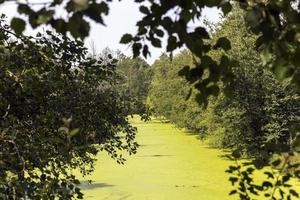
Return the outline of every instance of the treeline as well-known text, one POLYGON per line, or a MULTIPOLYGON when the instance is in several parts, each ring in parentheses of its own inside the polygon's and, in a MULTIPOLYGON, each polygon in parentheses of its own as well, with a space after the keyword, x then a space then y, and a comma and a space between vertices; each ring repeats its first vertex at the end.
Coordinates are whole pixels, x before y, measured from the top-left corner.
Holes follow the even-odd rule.
MULTIPOLYGON (((222 37, 227 37, 231 43, 231 50, 226 52, 229 58, 236 60, 231 67, 231 73, 227 77, 232 77, 232 81, 225 82, 230 85, 225 85, 220 81, 217 88, 211 83, 211 93, 217 95, 209 97, 208 102, 203 102, 197 88, 202 86, 199 84, 189 85, 184 77, 178 76, 178 72, 186 65, 192 65, 196 59, 189 51, 182 51, 171 60, 167 55, 162 55, 153 65, 153 78, 148 95, 147 104, 155 115, 164 117, 179 127, 185 128, 199 133, 201 137, 207 138, 211 145, 220 148, 228 148, 249 156, 263 160, 267 158, 274 152, 284 152, 291 148, 295 136, 290 129, 300 123, 300 100, 295 87, 290 80, 280 80, 290 72, 272 68, 273 72, 263 66, 266 56, 272 55, 266 55, 257 48, 255 42, 258 37, 247 30, 240 10, 235 10, 220 23, 211 34, 215 41, 222 37)), ((201 81, 207 85, 206 80, 212 80, 213 76, 218 80, 218 73, 210 73, 204 70, 204 76, 201 81)), ((221 62, 221 55, 225 51, 216 49, 209 55, 221 62)))
POLYGON ((138 114, 143 115, 147 113, 146 100, 149 88, 152 78, 152 71, 150 65, 143 59, 139 57, 134 59, 126 57, 124 57, 119 60, 117 67, 117 72, 119 76, 118 87, 120 93, 123 98, 124 104, 128 106, 127 111, 128 115, 138 114))
POLYGON ((122 99, 122 103, 125 111, 127 115, 131 115, 138 114, 142 116, 146 114, 148 109, 146 105, 146 101, 150 85, 152 80, 153 72, 152 68, 144 59, 140 57, 134 58, 129 57, 125 55, 119 50, 113 50, 108 47, 106 47, 100 54, 94 53, 93 57, 98 60, 100 60, 108 64, 114 62, 115 64, 114 68, 116 75, 115 84, 118 92, 122 99))

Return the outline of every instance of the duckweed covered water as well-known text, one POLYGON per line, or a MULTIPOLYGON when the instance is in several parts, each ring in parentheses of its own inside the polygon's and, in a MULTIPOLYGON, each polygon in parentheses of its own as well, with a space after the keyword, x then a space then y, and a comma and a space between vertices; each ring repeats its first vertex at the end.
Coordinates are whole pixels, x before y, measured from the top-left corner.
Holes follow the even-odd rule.
POLYGON ((123 199, 134 200, 198 200, 220 200, 233 199, 235 198, 227 196, 231 188, 228 176, 225 171, 230 163, 220 151, 209 148, 198 140, 196 135, 189 134, 174 128, 171 124, 159 122, 155 120, 146 123, 134 118, 131 123, 138 128, 137 141, 141 144, 137 154, 129 157, 125 165, 119 165, 107 155, 100 154, 96 165, 96 169, 92 176, 83 179, 82 189, 86 199, 91 200, 119 200, 123 199), (87 180, 93 180, 92 184, 88 184, 87 180))

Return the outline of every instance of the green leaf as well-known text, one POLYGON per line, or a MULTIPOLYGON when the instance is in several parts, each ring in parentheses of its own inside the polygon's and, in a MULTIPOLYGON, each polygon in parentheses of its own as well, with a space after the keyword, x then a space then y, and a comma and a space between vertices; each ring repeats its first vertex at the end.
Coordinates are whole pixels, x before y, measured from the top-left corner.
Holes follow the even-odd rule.
POLYGON ((64 21, 66 20, 60 19, 55 19, 57 20, 53 20, 51 21, 51 25, 58 33, 65 34, 66 34, 68 28, 68 24, 64 21))
POLYGON ((88 22, 84 19, 83 18, 81 14, 77 13, 76 13, 70 18, 69 22, 68 27, 72 36, 75 38, 79 38, 83 39, 89 35, 89 33, 90 27, 88 22))
POLYGON ((164 32, 160 29, 156 29, 155 32, 157 35, 157 36, 162 37, 164 36, 164 32))
POLYGON ((5 39, 5 35, 4 32, 1 31, 0 34, 0 41, 4 39, 5 39))
POLYGON ((93 3, 89 5, 89 6, 84 12, 87 16, 96 22, 100 23, 101 24, 105 25, 103 20, 102 15, 103 14, 107 15, 109 11, 109 7, 108 7, 107 3, 106 3, 102 1, 101 3, 93 3))
POLYGON ((31 8, 26 4, 19 4, 18 8, 18 12, 21 14, 27 14, 28 15, 32 13, 33 12, 31 8))
POLYGON ((147 33, 147 29, 143 27, 140 27, 138 33, 138 35, 143 35, 147 33))
POLYGON ((80 183, 81 182, 77 179, 74 179, 73 182, 74 184, 79 185, 80 183))
POLYGON ((148 55, 150 55, 149 48, 148 50, 148 45, 144 45, 143 49, 143 53, 142 51, 144 57, 147 58, 148 55))
POLYGON ((237 159, 238 158, 242 157, 241 156, 241 152, 238 148, 236 151, 235 149, 232 153, 232 156, 237 159))
POLYGON ((171 35, 171 37, 170 35, 168 39, 167 50, 169 52, 171 52, 177 48, 177 38, 176 37, 171 35))
POLYGON ((72 0, 71 2, 70 0, 67 6, 69 10, 73 10, 71 11, 77 12, 87 9, 89 5, 88 6, 89 0, 72 0))
POLYGON ((51 11, 46 11, 39 13, 38 19, 37 20, 37 24, 44 24, 48 22, 52 17, 54 13, 54 11, 50 10, 51 11))
POLYGON ((282 178, 282 182, 285 183, 289 181, 291 177, 290 175, 284 175, 282 178))
POLYGON ((252 30, 257 30, 258 25, 259 27, 259 22, 261 18, 261 17, 260 13, 256 10, 249 10, 245 15, 245 20, 249 26, 250 25, 252 28, 252 30))
POLYGON ((204 56, 202 56, 201 59, 201 65, 205 68, 209 67, 211 65, 216 65, 216 62, 212 59, 213 58, 207 55, 204 56))
POLYGON ((131 42, 133 38, 131 34, 124 34, 121 39, 120 42, 120 43, 125 44, 130 43, 131 42))
POLYGON ((222 4, 221 2, 221 8, 224 15, 226 15, 231 12, 232 8, 232 4, 231 6, 230 2, 226 2, 222 4))
POLYGON ((69 134, 70 139, 71 138, 77 135, 78 134, 80 129, 78 128, 73 129, 69 134))
POLYGON ((270 172, 264 172, 264 175, 265 173, 268 177, 269 178, 274 179, 274 175, 270 172))
POLYGON ((225 37, 220 37, 222 38, 219 38, 215 46, 214 47, 215 49, 220 48, 225 49, 223 50, 227 51, 231 49, 231 44, 229 40, 225 37))
POLYGON ((188 76, 186 77, 189 82, 191 82, 191 83, 196 81, 200 79, 198 78, 201 78, 204 72, 203 67, 202 65, 198 65, 198 66, 191 69, 190 70, 189 74, 187 74, 188 76))
POLYGON ((264 196, 266 197, 270 197, 272 195, 268 193, 265 193, 264 196))
POLYGON ((218 86, 217 85, 214 85, 207 87, 207 91, 209 95, 210 94, 214 96, 218 96, 220 90, 218 86))
POLYGON ((268 188, 272 188, 273 186, 273 184, 272 183, 268 181, 264 181, 262 184, 263 187, 268 188))
POLYGON ((152 38, 151 40, 151 44, 155 47, 161 48, 161 40, 157 38, 152 38))
POLYGON ((229 195, 233 195, 237 193, 237 190, 234 190, 230 191, 229 195))
POLYGON ((234 177, 230 177, 229 180, 233 186, 238 180, 238 178, 234 177))
POLYGON ((146 15, 150 14, 150 13, 149 9, 145 6, 143 6, 143 5, 139 7, 140 12, 146 15))
POLYGON ((188 66, 184 66, 178 73, 179 76, 184 76, 188 74, 190 70, 190 67, 188 66))
POLYGON ((206 29, 202 27, 197 27, 195 30, 196 35, 197 35, 205 39, 209 39, 210 37, 206 29))
POLYGON ((133 53, 133 57, 136 57, 140 55, 140 51, 142 47, 142 44, 140 43, 134 43, 132 46, 133 53))
POLYGON ((291 195, 296 197, 299 198, 299 192, 298 194, 295 190, 291 189, 290 188, 289 192, 291 195))
POLYGON ((25 29, 26 24, 24 20, 20 18, 14 17, 11 22, 11 26, 13 30, 14 30, 17 35, 20 35, 25 29))

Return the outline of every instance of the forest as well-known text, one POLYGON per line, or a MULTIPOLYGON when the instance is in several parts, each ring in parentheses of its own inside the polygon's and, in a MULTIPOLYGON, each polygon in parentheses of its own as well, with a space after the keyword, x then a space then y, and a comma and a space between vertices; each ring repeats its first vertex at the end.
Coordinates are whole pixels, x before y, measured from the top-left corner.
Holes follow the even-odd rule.
MULTIPOLYGON (((87 199, 81 177, 97 175, 98 161, 109 162, 101 157, 104 151, 115 162, 111 165, 127 165, 127 160, 139 160, 139 151, 146 152, 144 142, 152 142, 153 132, 168 141, 162 145, 179 148, 191 143, 202 148, 202 144, 221 153, 226 161, 225 178, 231 187, 223 198, 247 200, 264 199, 300 199, 300 189, 300 80, 299 76, 300 56, 300 2, 296 0, 269 1, 265 0, 228 0, 199 1, 135 0, 143 17, 136 24, 136 34, 125 33, 117 42, 131 47, 132 57, 121 51, 107 48, 100 53, 90 52, 84 42, 89 35, 93 23, 105 25, 105 17, 109 14, 111 1, 77 0, 56 0, 48 2, 14 1, 21 16, 14 17, 9 21, 3 12, 0 21, 0 199, 87 199), (203 20, 203 8, 218 8, 221 13, 221 20, 216 23, 203 20), (150 46, 163 49, 163 53, 152 63, 146 62, 152 52, 150 46), (168 133, 166 138, 163 127, 180 135, 178 140, 168 133), (34 35, 24 34, 28 27, 34 30, 45 28, 34 35), (183 139, 196 134, 196 140, 183 139), (196 27, 191 30, 189 24, 196 22, 196 27), (187 140, 186 145, 179 140, 187 140), (61 16, 61 9, 66 14, 61 16)), ((188 154, 173 150, 174 155, 184 156, 180 162, 194 163, 186 158, 201 162, 198 157, 190 158, 188 154)), ((190 186, 215 199, 213 191, 198 189, 199 185, 190 186)), ((166 199, 175 199, 168 191, 159 189, 166 199)), ((179 197, 178 199, 204 199, 199 196, 179 197)), ((168 159, 159 153, 153 155, 153 159, 168 159)), ((108 170, 106 176, 116 176, 113 171, 108 170)), ((177 190, 186 185, 174 184, 177 190)), ((109 196, 105 199, 124 199, 109 196)), ((167 173, 167 169, 160 169, 162 174, 167 173)), ((143 196, 134 198, 127 199, 147 199, 143 196)), ((216 155, 207 150, 208 155, 216 155)), ((177 169, 174 163, 170 167, 177 169)), ((151 166, 147 166, 147 170, 151 171, 151 166)), ((132 168, 138 173, 139 168, 132 168)), ((160 199, 156 196, 149 199, 160 199)), ((9 2, 4 0, 0 4, 9 2)))

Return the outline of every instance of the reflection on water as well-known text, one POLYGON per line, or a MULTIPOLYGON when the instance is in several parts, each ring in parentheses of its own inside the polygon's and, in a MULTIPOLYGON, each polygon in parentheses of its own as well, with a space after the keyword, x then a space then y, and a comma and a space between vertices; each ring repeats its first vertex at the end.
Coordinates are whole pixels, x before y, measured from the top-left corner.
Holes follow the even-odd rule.
POLYGON ((113 187, 115 186, 110 184, 104 183, 102 183, 90 181, 81 181, 80 186, 81 189, 84 190, 96 189, 96 188, 98 189, 106 187, 113 187))

